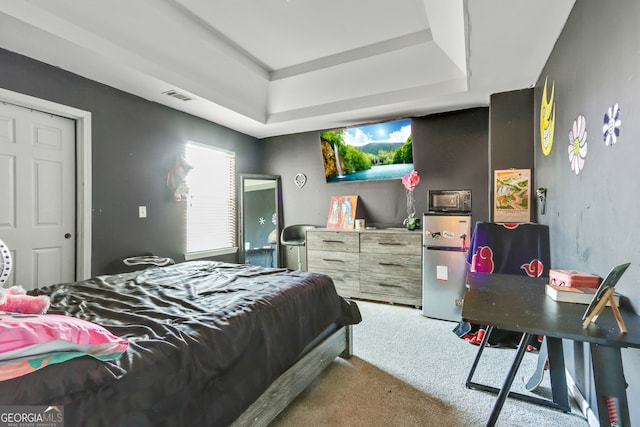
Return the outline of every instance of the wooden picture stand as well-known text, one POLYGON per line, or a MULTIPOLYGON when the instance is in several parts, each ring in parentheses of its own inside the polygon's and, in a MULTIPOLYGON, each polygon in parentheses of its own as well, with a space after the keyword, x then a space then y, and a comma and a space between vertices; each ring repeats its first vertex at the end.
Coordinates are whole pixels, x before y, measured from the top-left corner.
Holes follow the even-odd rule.
POLYGON ((609 301, 621 333, 626 333, 627 329, 614 298, 613 299, 614 288, 608 288, 599 300, 597 304, 582 324, 585 329, 591 322, 595 322, 598 316, 604 308, 609 301))

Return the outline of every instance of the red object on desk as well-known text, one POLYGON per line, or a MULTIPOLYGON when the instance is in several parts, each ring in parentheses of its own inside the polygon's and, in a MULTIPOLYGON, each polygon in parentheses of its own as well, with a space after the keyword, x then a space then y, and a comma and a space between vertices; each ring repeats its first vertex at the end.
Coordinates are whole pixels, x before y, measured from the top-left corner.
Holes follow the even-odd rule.
POLYGON ((561 270, 551 269, 549 273, 549 284, 555 286, 575 287, 584 288, 598 288, 601 282, 600 277, 585 273, 572 270, 561 270))

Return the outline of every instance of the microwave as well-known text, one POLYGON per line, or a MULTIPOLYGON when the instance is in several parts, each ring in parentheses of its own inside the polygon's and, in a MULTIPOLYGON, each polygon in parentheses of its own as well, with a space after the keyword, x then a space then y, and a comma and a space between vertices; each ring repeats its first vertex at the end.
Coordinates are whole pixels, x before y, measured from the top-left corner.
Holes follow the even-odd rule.
POLYGON ((471 190, 428 190, 428 210, 432 212, 452 212, 471 213, 471 190))

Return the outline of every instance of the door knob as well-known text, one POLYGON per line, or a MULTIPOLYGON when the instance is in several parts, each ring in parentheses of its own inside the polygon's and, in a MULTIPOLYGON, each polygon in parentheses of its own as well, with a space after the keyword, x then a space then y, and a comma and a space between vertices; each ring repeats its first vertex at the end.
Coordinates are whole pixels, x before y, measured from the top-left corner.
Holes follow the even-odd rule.
POLYGON ((71 233, 67 233, 64 235, 65 239, 70 239, 71 237, 71 233))

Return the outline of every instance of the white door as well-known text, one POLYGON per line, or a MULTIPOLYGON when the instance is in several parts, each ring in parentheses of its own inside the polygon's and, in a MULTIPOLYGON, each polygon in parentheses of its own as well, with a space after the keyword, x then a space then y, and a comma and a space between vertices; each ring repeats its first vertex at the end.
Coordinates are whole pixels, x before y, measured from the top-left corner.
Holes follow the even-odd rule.
POLYGON ((0 238, 9 247, 13 260, 13 269, 6 286, 19 285, 27 289, 74 280, 75 270, 75 124, 73 120, 13 105, 0 103, 0 238))

